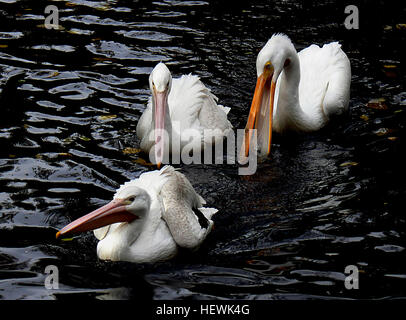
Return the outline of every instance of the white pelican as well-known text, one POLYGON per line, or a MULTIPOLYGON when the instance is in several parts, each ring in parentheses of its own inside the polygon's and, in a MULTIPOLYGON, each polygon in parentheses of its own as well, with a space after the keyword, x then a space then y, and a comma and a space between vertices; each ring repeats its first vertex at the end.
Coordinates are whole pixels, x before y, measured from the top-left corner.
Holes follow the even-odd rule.
POLYGON ((180 155, 186 143, 193 150, 203 150, 204 146, 209 146, 218 139, 222 139, 232 129, 232 125, 227 119, 227 113, 231 109, 217 104, 217 97, 200 81, 198 76, 189 74, 173 80, 169 70, 165 64, 161 62, 152 71, 149 78, 149 85, 152 94, 147 107, 138 122, 136 130, 138 136, 141 140, 141 149, 154 157, 159 169, 165 152, 180 155), (196 139, 191 140, 191 134, 195 134, 196 139), (179 141, 176 146, 172 141, 179 141))
POLYGON ((341 45, 337 42, 326 44, 321 48, 314 44, 297 53, 290 39, 285 34, 274 34, 258 54, 256 63, 257 75, 257 82, 246 127, 245 149, 245 155, 248 155, 249 146, 251 134, 249 129, 257 129, 259 158, 269 156, 271 145, 272 131, 280 133, 287 131, 311 132, 321 129, 333 116, 343 114, 348 108, 350 91, 351 73, 350 61, 346 55, 341 49, 341 45))
POLYGON ((202 207, 205 203, 204 199, 197 194, 185 176, 170 166, 165 166, 160 170, 144 173, 137 179, 127 182, 118 189, 112 201, 104 206, 74 221, 66 226, 57 233, 57 238, 66 234, 76 233, 90 230, 94 230, 94 234, 99 241, 97 247, 97 255, 101 260, 124 261, 139 263, 160 261, 169 259, 176 255, 179 246, 191 249, 197 249, 211 230, 213 225, 212 216, 218 209, 202 207))

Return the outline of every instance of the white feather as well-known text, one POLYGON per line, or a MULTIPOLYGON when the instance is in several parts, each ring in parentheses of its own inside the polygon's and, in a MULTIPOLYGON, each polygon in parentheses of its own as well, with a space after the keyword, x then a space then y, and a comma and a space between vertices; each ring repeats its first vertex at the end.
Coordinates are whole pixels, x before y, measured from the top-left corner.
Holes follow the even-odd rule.
MULTIPOLYGON (((194 129, 201 134, 200 144, 202 149, 207 145, 211 145, 213 141, 210 136, 203 136, 204 130, 215 130, 215 139, 221 139, 232 130, 232 126, 227 117, 230 108, 217 104, 218 99, 200 80, 198 76, 188 74, 172 80, 168 101, 170 121, 179 125, 171 128, 169 133, 171 137, 174 136, 181 141, 180 148, 189 143, 189 136, 185 135, 188 129, 194 129)), ((154 129, 152 116, 153 112, 153 101, 150 97, 148 104, 137 125, 137 135, 141 140, 141 148, 148 153, 155 143, 150 140, 149 133, 154 129)))
POLYGON ((334 115, 339 115, 348 110, 351 76, 351 69, 349 60, 345 53, 341 50, 341 45, 337 42, 326 44, 321 48, 314 44, 302 50, 297 54, 289 38, 280 35, 279 50, 286 50, 289 54, 297 57, 297 60, 292 59, 290 69, 285 68, 278 80, 275 96, 276 105, 273 117, 274 124, 273 129, 277 132, 282 132, 290 130, 301 131, 315 131, 320 129, 328 123, 334 115), (298 67, 299 73, 295 74, 293 79, 287 77, 286 72, 294 73, 293 69, 298 67), (298 96, 294 94, 294 88, 297 80, 299 81, 298 90, 298 96), (285 92, 280 92, 282 87, 285 92))
MULTIPOLYGON (((350 61, 337 42, 333 42, 325 45, 321 48, 316 45, 311 45, 298 53, 290 39, 285 34, 274 34, 268 41, 258 54, 256 63, 257 77, 263 79, 258 84, 256 94, 261 94, 250 113, 251 117, 255 115, 255 125, 249 122, 250 130, 253 126, 257 129, 259 161, 269 155, 270 145, 269 126, 272 122, 272 131, 281 133, 288 131, 308 132, 319 130, 327 124, 333 116, 343 114, 348 108, 350 91, 351 75, 350 61), (270 107, 271 85, 276 82, 272 116, 270 114, 270 107)), ((245 155, 245 143, 241 149, 240 155, 245 155)))
POLYGON ((184 175, 171 166, 165 166, 160 170, 143 173, 139 178, 124 183, 117 191, 114 198, 118 197, 123 194, 128 194, 129 190, 134 187, 145 192, 151 201, 149 210, 139 218, 130 223, 116 223, 93 231, 99 240, 97 252, 100 259, 113 260, 120 260, 134 262, 153 262, 170 259, 177 253, 179 246, 194 250, 198 248, 211 230, 213 225, 212 216, 218 209, 202 207, 205 203, 202 197, 197 194, 190 183, 184 175), (198 208, 207 219, 208 227, 202 229, 192 208, 198 208))

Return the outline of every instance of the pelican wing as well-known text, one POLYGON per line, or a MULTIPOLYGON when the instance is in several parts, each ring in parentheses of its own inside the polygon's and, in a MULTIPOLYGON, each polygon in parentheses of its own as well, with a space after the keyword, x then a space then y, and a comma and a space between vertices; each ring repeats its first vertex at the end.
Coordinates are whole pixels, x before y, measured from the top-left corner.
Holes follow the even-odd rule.
MULTIPOLYGON (((198 76, 189 74, 173 80, 168 99, 169 112, 171 120, 171 132, 176 138, 180 137, 181 143, 188 143, 192 135, 196 133, 188 129, 197 130, 198 137, 205 137, 200 141, 210 145, 214 140, 222 138, 227 135, 232 130, 232 126, 227 117, 230 108, 217 104, 217 98, 200 80, 198 76)), ((147 107, 138 122, 136 132, 141 141, 140 145, 141 149, 148 152, 153 146, 154 142, 149 139, 149 134, 153 129, 151 126, 153 121, 152 116, 153 112, 152 107, 152 101, 150 97, 147 107)))
POLYGON ((182 131, 191 128, 200 130, 211 129, 219 129, 222 134, 228 129, 233 128, 227 118, 227 113, 231 109, 217 104, 218 99, 200 80, 198 76, 188 74, 173 80, 172 87, 168 102, 170 107, 171 117, 172 121, 179 121, 182 131))
POLYGON ((184 175, 173 168, 174 167, 166 166, 161 170, 161 174, 166 175, 168 179, 162 188, 160 193, 164 207, 163 218, 166 222, 175 241, 179 246, 191 249, 198 248, 212 228, 213 222, 211 219, 212 215, 218 210, 211 208, 203 208, 202 198, 197 194, 190 183, 184 175), (207 227, 202 227, 199 222, 198 216, 196 215, 195 210, 199 210, 207 220, 207 227))
POLYGON ((140 139, 141 140, 140 145, 142 150, 149 150, 152 145, 153 145, 153 141, 150 141, 149 136, 149 134, 152 129, 151 124, 152 126, 152 102, 151 98, 150 98, 147 106, 140 118, 137 125, 136 129, 136 133, 137 135, 140 139))
POLYGON ((299 100, 304 112, 310 116, 320 115, 324 117, 324 122, 328 120, 332 115, 343 113, 348 107, 351 75, 350 63, 347 56, 341 49, 341 45, 337 42, 326 44, 321 48, 316 45, 312 45, 299 52, 301 79, 299 85, 299 100), (320 114, 320 107, 322 112, 320 114))

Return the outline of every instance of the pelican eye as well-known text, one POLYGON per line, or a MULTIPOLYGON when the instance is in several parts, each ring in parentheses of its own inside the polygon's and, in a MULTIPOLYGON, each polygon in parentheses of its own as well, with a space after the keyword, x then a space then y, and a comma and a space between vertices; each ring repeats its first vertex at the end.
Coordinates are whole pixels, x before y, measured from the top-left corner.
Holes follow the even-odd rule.
POLYGON ((267 75, 271 75, 269 74, 273 73, 274 69, 273 65, 269 60, 267 63, 266 61, 264 68, 264 73, 267 75))
POLYGON ((131 202, 131 203, 135 200, 135 196, 132 196, 128 198, 127 201, 131 202))
POLYGON ((265 63, 264 69, 273 70, 273 68, 274 68, 272 63, 269 61, 265 63))

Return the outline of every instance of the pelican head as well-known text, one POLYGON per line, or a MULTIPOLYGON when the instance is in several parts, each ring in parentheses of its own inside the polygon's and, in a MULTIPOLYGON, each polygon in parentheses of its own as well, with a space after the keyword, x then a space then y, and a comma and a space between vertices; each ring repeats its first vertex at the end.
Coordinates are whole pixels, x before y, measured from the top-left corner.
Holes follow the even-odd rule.
POLYGON ((272 133, 272 117, 273 113, 276 83, 280 75, 285 67, 289 66, 291 59, 291 52, 295 50, 291 41, 286 35, 280 34, 275 34, 268 41, 258 54, 256 63, 257 75, 257 82, 246 127, 245 146, 245 153, 248 157, 249 145, 251 138, 250 129, 264 130, 267 132, 258 132, 258 135, 267 135, 267 146, 266 155, 270 154, 272 133), (265 119, 262 119, 266 114, 269 119, 264 123, 265 119))
POLYGON ((118 189, 112 201, 122 201, 126 203, 126 211, 136 216, 136 218, 142 218, 149 210, 151 201, 150 197, 147 192, 143 189, 139 187, 132 184, 132 181, 125 184, 118 189))
POLYGON ((150 198, 147 192, 136 186, 132 185, 130 181, 122 186, 117 191, 112 201, 98 209, 72 222, 60 230, 56 235, 57 238, 64 235, 83 232, 96 229, 118 222, 126 222, 130 223, 135 220, 143 217, 149 211, 150 205, 150 198))
POLYGON ((172 77, 170 71, 164 63, 160 62, 155 67, 151 73, 149 79, 149 84, 152 95, 153 111, 153 119, 155 126, 155 157, 159 169, 162 162, 164 150, 165 122, 166 112, 168 112, 168 97, 171 89, 172 81, 172 77))

